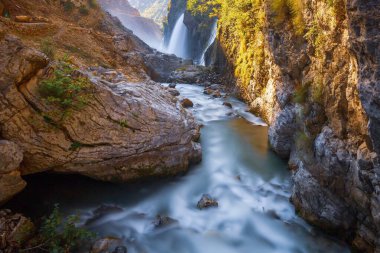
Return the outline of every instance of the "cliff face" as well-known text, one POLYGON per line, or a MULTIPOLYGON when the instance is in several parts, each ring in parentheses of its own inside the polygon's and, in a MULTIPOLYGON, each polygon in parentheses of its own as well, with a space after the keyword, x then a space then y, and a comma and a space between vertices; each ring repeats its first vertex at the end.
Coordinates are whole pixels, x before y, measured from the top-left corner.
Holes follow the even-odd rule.
POLYGON ((294 188, 292 200, 300 214, 309 221, 329 231, 337 233, 353 243, 354 247, 369 253, 380 249, 380 167, 378 158, 380 141, 379 75, 380 47, 379 39, 380 25, 380 2, 376 0, 320 1, 309 0, 291 1, 259 1, 240 1, 240 5, 232 4, 218 8, 219 28, 218 35, 219 41, 208 54, 214 62, 223 62, 223 58, 227 58, 230 79, 237 87, 241 96, 248 102, 253 111, 264 118, 270 125, 269 137, 273 149, 283 158, 290 158, 289 164, 294 173, 294 188))
POLYGON ((127 0, 109 1, 111 0, 100 0, 99 2, 103 8, 114 16, 118 17, 122 23, 125 27, 131 30, 141 39, 150 46, 157 49, 160 47, 162 39, 162 33, 159 25, 155 23, 152 19, 146 18, 141 16, 138 10, 132 7, 127 0))
POLYGON ((145 1, 137 0, 130 0, 130 3, 136 8, 137 8, 144 17, 152 19, 160 26, 162 26, 166 19, 168 12, 168 8, 169 0, 143 0, 145 1))

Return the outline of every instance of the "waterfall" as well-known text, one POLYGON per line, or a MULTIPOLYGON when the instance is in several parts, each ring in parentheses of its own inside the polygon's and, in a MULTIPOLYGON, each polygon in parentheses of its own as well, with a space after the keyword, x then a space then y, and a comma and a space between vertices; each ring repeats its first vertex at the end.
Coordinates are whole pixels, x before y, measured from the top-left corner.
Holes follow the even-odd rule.
POLYGON ((184 58, 188 58, 188 49, 187 45, 188 39, 188 30, 183 21, 184 21, 184 12, 179 18, 176 23, 169 41, 169 44, 167 49, 167 53, 174 54, 179 57, 184 58))
POLYGON ((199 62, 200 65, 205 66, 205 55, 210 46, 212 45, 216 38, 217 32, 217 20, 215 20, 212 27, 210 36, 206 46, 203 51, 200 59, 199 62))

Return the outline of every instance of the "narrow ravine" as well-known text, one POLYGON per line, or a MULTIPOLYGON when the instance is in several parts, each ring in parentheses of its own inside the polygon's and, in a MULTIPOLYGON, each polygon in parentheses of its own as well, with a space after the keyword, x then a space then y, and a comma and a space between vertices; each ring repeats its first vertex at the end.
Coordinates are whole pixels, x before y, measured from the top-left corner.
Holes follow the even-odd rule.
POLYGON ((8 204, 13 209, 37 217, 55 203, 59 203, 62 211, 67 214, 78 213, 86 227, 102 236, 111 236, 122 238, 130 253, 144 252, 151 253, 225 253, 279 252, 283 253, 310 252, 351 252, 344 244, 320 232, 307 224, 297 216, 289 199, 291 188, 290 174, 287 169, 286 163, 277 157, 268 147, 267 128, 263 121, 248 112, 245 104, 233 98, 214 98, 204 94, 202 86, 180 84, 176 87, 184 98, 189 98, 194 104, 192 110, 198 121, 202 124, 201 141, 203 152, 203 159, 201 163, 193 167, 189 173, 180 177, 147 183, 117 185, 97 182, 84 178, 50 175, 36 175, 29 177, 27 189, 8 204), (202 195, 207 193, 218 201, 218 207, 200 210, 196 206, 202 195), (31 204, 27 199, 34 199, 31 204))

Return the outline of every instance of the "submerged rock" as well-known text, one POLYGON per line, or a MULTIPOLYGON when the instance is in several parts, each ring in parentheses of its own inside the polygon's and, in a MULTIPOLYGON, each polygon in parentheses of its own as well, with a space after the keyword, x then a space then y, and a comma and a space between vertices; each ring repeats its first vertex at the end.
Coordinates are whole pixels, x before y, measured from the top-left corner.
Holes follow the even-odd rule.
POLYGON ((228 102, 224 102, 223 105, 227 107, 232 108, 232 104, 228 102))
POLYGON ((112 205, 102 204, 102 205, 95 209, 92 213, 92 217, 86 221, 86 225, 90 224, 108 215, 116 213, 122 212, 124 209, 116 205, 112 205))
POLYGON ((17 144, 23 152, 24 157, 21 174, 31 174, 48 170, 61 173, 80 174, 99 180, 116 182, 132 180, 155 176, 167 176, 186 171, 190 163, 201 160, 200 144, 193 141, 199 136, 199 128, 191 114, 173 102, 172 97, 163 87, 149 83, 129 83, 125 80, 116 84, 90 74, 84 70, 80 70, 89 80, 91 96, 81 108, 69 109, 67 115, 63 109, 46 103, 38 91, 39 83, 51 75, 54 64, 49 65, 48 59, 41 53, 24 45, 16 37, 6 36, 0 43, 0 124, 2 137, 17 144), (58 118, 51 113, 58 112, 58 118), (59 118, 59 114, 67 116, 59 118))
POLYGON ((168 226, 174 224, 178 223, 178 221, 167 216, 165 216, 157 215, 155 220, 154 223, 153 223, 156 228, 160 228, 168 226))
POLYGON ((204 209, 212 207, 218 207, 218 202, 214 199, 208 194, 203 194, 201 199, 198 201, 197 206, 198 209, 204 209))

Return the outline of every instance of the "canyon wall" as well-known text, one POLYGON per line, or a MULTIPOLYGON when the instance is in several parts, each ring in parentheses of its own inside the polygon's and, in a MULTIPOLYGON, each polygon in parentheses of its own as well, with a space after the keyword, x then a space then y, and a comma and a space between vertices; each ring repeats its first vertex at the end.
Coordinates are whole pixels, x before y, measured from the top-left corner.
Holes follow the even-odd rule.
POLYGON ((380 167, 378 157, 380 153, 380 80, 379 76, 380 46, 379 40, 380 24, 380 2, 376 0, 347 0, 325 1, 321 0, 277 1, 243 1, 216 5, 218 18, 218 41, 208 52, 208 62, 214 63, 220 66, 228 79, 227 85, 246 101, 254 113, 258 114, 270 124, 269 137, 272 148, 282 157, 289 160, 289 165, 293 173, 294 187, 291 199, 300 215, 310 222, 346 239, 357 249, 364 252, 380 252, 380 167))

